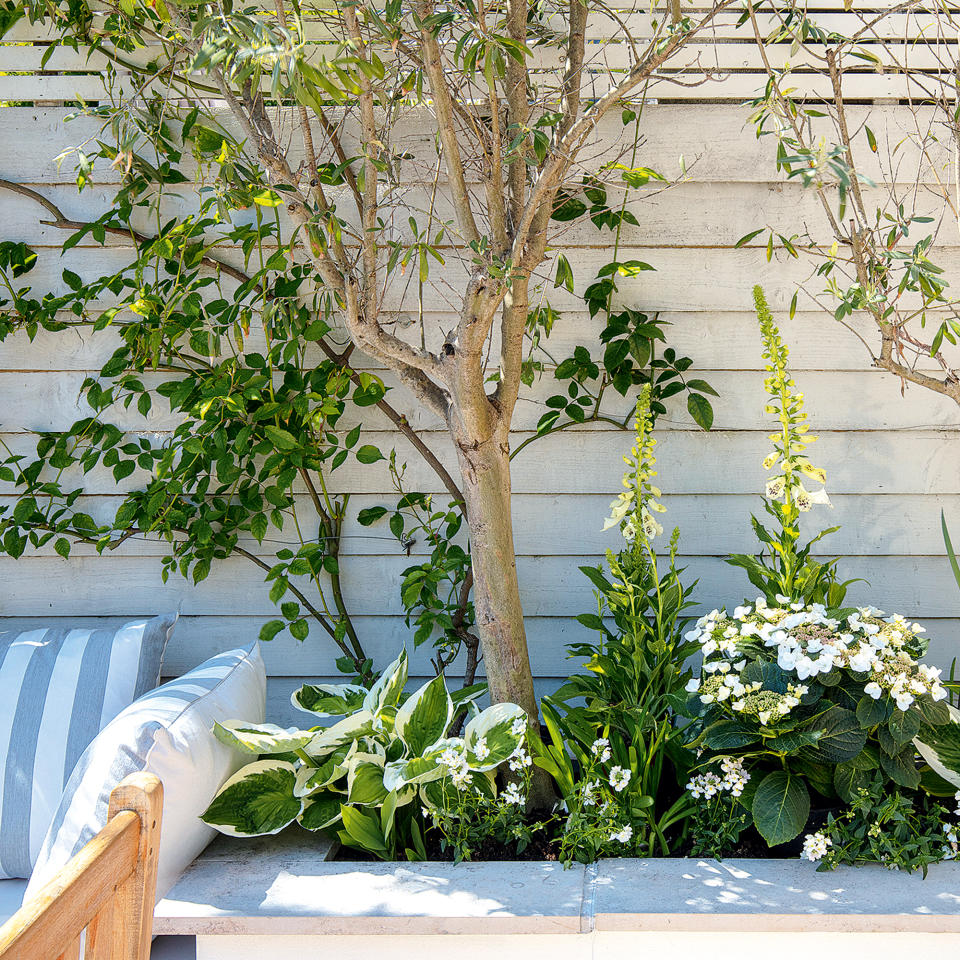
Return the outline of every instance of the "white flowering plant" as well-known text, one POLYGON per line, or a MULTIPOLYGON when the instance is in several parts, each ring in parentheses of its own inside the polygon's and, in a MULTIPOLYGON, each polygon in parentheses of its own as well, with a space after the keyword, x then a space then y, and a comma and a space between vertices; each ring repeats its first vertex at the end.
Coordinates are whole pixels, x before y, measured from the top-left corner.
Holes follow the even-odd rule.
POLYGON ((436 676, 407 697, 404 693, 409 664, 404 650, 369 689, 353 684, 305 685, 293 694, 292 705, 318 718, 343 717, 330 726, 301 729, 240 722, 217 723, 214 731, 219 740, 255 758, 225 782, 201 818, 226 835, 247 837, 276 833, 295 821, 308 830, 337 830, 342 843, 385 860, 427 858, 424 835, 429 826, 429 810, 444 802, 447 789, 497 798, 496 772, 522 754, 527 726, 526 713, 516 704, 500 703, 481 711, 474 705, 475 689, 449 694, 443 676, 436 676), (450 736, 465 710, 472 714, 461 736, 450 736))
POLYGON ((921 793, 907 794, 899 790, 885 791, 877 783, 861 790, 848 809, 839 814, 830 813, 821 827, 805 836, 801 852, 801 858, 818 864, 818 871, 830 870, 841 864, 877 863, 893 869, 926 871, 929 864, 957 858, 960 847, 960 790, 943 799, 929 797, 921 793))
MULTIPOLYGON (((488 789, 489 781, 484 781, 479 789, 451 778, 438 781, 430 792, 431 805, 424 808, 424 816, 439 835, 441 851, 450 851, 455 862, 478 858, 487 859, 491 853, 498 857, 505 852, 511 856, 521 856, 537 834, 547 840, 545 831, 554 818, 532 821, 527 813, 532 767, 532 756, 523 745, 507 762, 506 769, 508 779, 505 786, 498 794, 488 789)), ((455 763, 455 758, 447 757, 448 762, 455 763)))
POLYGON ((625 542, 620 552, 607 551, 606 568, 581 567, 596 588, 597 612, 578 616, 579 622, 599 635, 598 642, 570 644, 570 656, 583 659, 585 669, 575 674, 553 695, 542 699, 541 708, 550 739, 539 747, 534 761, 548 771, 556 782, 567 817, 561 857, 589 860, 602 853, 668 856, 691 805, 682 788, 691 759, 682 748, 683 738, 673 719, 686 702, 685 685, 692 674, 685 663, 697 647, 684 639, 691 599, 676 562, 679 535, 674 531, 667 548, 667 562, 657 554, 653 541, 664 533, 658 517, 664 513, 657 475, 649 388, 643 388, 638 399, 635 423, 636 439, 626 463, 622 492, 614 502, 605 528, 618 527, 625 542), (607 745, 597 755, 595 747, 600 741, 607 745), (592 803, 599 790, 604 799, 592 803))
POLYGON ((927 646, 922 626, 872 608, 831 611, 821 604, 809 604, 780 596, 772 606, 761 595, 754 604, 737 607, 732 614, 717 609, 701 618, 686 637, 700 646, 702 673, 686 687, 701 715, 689 729, 704 766, 725 758, 736 758, 750 778, 738 799, 769 846, 792 840, 806 828, 813 793, 820 807, 854 803, 862 789, 921 791, 943 795, 960 785, 957 717, 949 705, 939 669, 921 662, 927 646))

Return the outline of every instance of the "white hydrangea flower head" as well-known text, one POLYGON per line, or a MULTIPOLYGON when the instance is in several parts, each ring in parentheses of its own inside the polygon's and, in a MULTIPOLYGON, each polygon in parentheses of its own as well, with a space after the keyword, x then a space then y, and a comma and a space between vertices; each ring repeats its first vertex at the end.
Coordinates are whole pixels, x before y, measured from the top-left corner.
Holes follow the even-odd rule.
POLYGON ((805 837, 801 854, 801 858, 814 862, 821 860, 827 853, 832 844, 832 840, 822 832, 816 832, 805 837))

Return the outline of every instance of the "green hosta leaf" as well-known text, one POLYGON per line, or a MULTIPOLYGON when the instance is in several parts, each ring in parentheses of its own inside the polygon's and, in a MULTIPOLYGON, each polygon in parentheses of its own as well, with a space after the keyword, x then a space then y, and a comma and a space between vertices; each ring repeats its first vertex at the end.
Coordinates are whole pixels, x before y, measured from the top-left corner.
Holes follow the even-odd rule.
POLYGON ((411 755, 419 756, 431 745, 444 736, 453 716, 453 703, 447 691, 443 676, 437 676, 412 694, 398 710, 395 720, 394 730, 407 747, 411 755))
POLYGON ((384 767, 383 758, 368 754, 357 754, 350 760, 347 781, 347 799, 349 803, 367 806, 380 804, 387 795, 388 791, 384 784, 384 767))
POLYGON ((314 796, 304 802, 303 808, 297 819, 300 825, 307 830, 315 831, 327 828, 338 822, 341 818, 341 811, 342 795, 328 792, 314 796))
POLYGON ((341 813, 344 829, 339 832, 340 839, 345 845, 365 850, 379 856, 387 852, 386 841, 377 818, 373 815, 342 804, 341 813))
POLYGON ((867 735, 860 725, 854 712, 834 705, 812 723, 810 728, 821 730, 822 733, 814 753, 817 759, 831 763, 839 763, 849 760, 858 755, 866 743, 867 735))
POLYGON ((806 825, 810 809, 810 799, 808 791, 801 778, 786 771, 776 771, 767 775, 759 784, 752 803, 752 812, 755 825, 770 847, 789 841, 797 836, 806 825))
POLYGON ((725 719, 708 726, 704 732, 704 741, 709 748, 719 750, 727 750, 739 748, 756 742, 759 738, 759 734, 735 720, 725 719))
POLYGON ((348 768, 347 761, 357 752, 357 741, 352 741, 339 747, 316 767, 310 766, 302 766, 298 769, 294 793, 297 797, 305 797, 329 785, 347 773, 348 768))
POLYGON ((468 763, 472 769, 481 771, 492 770, 512 757, 519 751, 525 737, 527 721, 526 713, 519 705, 507 703, 498 703, 484 710, 467 724, 464 735, 468 763))
POLYGON ((408 664, 406 651, 403 650, 398 658, 386 668, 381 676, 366 694, 363 706, 364 710, 376 713, 388 706, 396 706, 407 680, 408 664))
POLYGON ((262 760, 248 765, 229 778, 220 789, 207 809, 201 816, 202 820, 222 833, 238 837, 275 834, 295 820, 301 813, 302 801, 293 794, 297 768, 292 763, 274 760, 262 760))
POLYGON ((960 788, 960 711, 950 705, 949 711, 950 723, 934 726, 924 724, 914 742, 915 747, 931 769, 941 777, 960 788))
POLYGON ((344 718, 337 723, 314 735, 313 739, 303 748, 311 757, 318 758, 324 757, 331 753, 338 747, 372 733, 374 729, 374 716, 370 711, 362 710, 344 718))
POLYGON ((386 788, 390 791, 394 791, 411 784, 421 784, 444 777, 446 773, 445 767, 439 764, 434 757, 414 757, 416 758, 396 760, 386 764, 383 774, 383 781, 386 788))
POLYGON ((920 715, 912 710, 905 711, 898 709, 894 709, 887 723, 887 727, 892 738, 898 745, 902 745, 912 740, 920 732, 921 720, 920 715))
POLYGON ((214 734, 219 741, 238 750, 255 755, 283 753, 301 749, 317 735, 313 732, 280 727, 273 724, 253 724, 240 721, 225 721, 214 723, 214 734))
POLYGON ((362 707, 367 691, 363 686, 352 684, 306 684, 292 694, 291 702, 297 709, 319 716, 338 716, 352 713, 362 707))
POLYGON ((920 775, 915 758, 917 753, 912 744, 891 757, 885 752, 880 753, 880 762, 883 770, 896 784, 909 789, 916 789, 920 784, 920 775))

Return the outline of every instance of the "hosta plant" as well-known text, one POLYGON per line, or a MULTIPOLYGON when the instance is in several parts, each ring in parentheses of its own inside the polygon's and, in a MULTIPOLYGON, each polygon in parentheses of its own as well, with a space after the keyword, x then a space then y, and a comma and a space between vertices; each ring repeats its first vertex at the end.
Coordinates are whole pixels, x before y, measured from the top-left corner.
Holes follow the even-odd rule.
POLYGON ((424 810, 439 804, 446 789, 480 791, 492 797, 496 795, 495 770, 521 752, 527 722, 525 713, 517 704, 501 703, 479 712, 473 704, 477 689, 449 694, 442 676, 435 677, 406 698, 403 693, 407 677, 407 656, 403 651, 369 690, 352 684, 305 685, 292 695, 293 705, 318 718, 343 717, 331 726, 300 729, 236 722, 217 724, 215 731, 220 740, 256 758, 225 783, 201 818, 222 833, 234 836, 253 836, 276 833, 295 821, 308 830, 338 830, 341 843, 384 859, 426 859, 424 810), (473 713, 461 737, 447 735, 465 709, 473 713))

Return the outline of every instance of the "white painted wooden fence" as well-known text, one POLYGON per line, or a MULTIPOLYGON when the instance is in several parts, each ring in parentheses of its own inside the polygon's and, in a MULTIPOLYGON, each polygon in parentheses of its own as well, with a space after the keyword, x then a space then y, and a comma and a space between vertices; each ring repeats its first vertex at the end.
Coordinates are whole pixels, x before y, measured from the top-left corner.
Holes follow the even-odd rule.
MULTIPOLYGON (((841 572, 870 582, 853 587, 852 596, 927 622, 936 659, 946 665, 960 650, 960 595, 946 562, 938 521, 944 509, 960 541, 960 409, 916 387, 901 395, 897 380, 871 368, 868 350, 808 299, 791 322, 782 313, 809 269, 803 262, 767 263, 762 241, 734 250, 735 240, 760 225, 793 229, 802 220, 817 228, 821 216, 812 196, 776 174, 771 141, 756 139, 740 101, 761 85, 754 48, 734 41, 728 17, 689 61, 685 80, 709 63, 714 78, 699 87, 662 86, 664 101, 645 108, 640 161, 674 175, 683 155, 691 178, 668 191, 630 201, 641 225, 625 231, 621 257, 648 260, 656 269, 627 284, 630 303, 670 319, 672 342, 720 393, 713 432, 698 431, 680 405, 661 421, 659 453, 668 525, 679 524, 688 577, 700 577, 698 597, 707 608, 753 594, 741 573, 723 564, 724 554, 752 549, 747 516, 758 509, 770 429, 763 414, 762 365, 750 289, 761 282, 781 317, 814 431, 820 436, 811 457, 826 467, 834 510, 811 514, 811 524, 843 524, 826 545, 842 557, 841 572)), ((545 685, 567 672, 563 645, 583 635, 573 615, 591 610, 594 600, 577 564, 595 561, 615 538, 600 531, 609 501, 616 492, 630 435, 591 425, 540 441, 521 454, 514 466, 516 544, 534 669, 545 685)), ((222 648, 250 641, 273 612, 259 570, 242 560, 223 563, 197 588, 175 578, 162 587, 159 574, 162 544, 134 542, 109 557, 78 549, 68 562, 48 551, 16 562, 0 557, 0 618, 127 616, 182 606, 182 616, 164 670, 175 675, 222 648)), ((93 131, 86 120, 65 124, 65 100, 99 91, 101 61, 62 51, 39 70, 43 27, 21 26, 8 39, 32 45, 0 46, 0 69, 27 73, 0 77, 0 99, 47 101, 47 105, 0 108, 0 177, 34 186, 79 220, 100 214, 111 189, 108 170, 99 185, 77 195, 68 165, 59 172, 53 159, 93 131)), ((32 449, 31 431, 64 426, 82 414, 77 399, 80 383, 114 348, 106 335, 88 341, 66 333, 8 339, 0 348, 0 437, 16 453, 32 449)), ((381 664, 408 636, 398 598, 398 574, 410 562, 387 532, 348 523, 342 559, 345 592, 366 646, 381 664)), ((30 280, 36 292, 59 288, 64 266, 86 276, 123 262, 124 250, 98 247, 88 238, 61 258, 62 231, 39 223, 42 213, 30 200, 0 191, 0 237, 26 241, 42 254, 30 280)), ((303 645, 287 637, 266 645, 273 715, 283 716, 290 689, 302 679, 334 673, 331 648, 318 634, 303 645)), ((594 341, 598 330, 575 297, 551 290, 550 301, 564 312, 550 345, 558 357, 573 343, 594 341)), ((353 491, 355 509, 390 500, 391 488, 385 469, 352 465, 333 475, 339 489, 353 491)), ((608 240, 588 229, 564 237, 565 251, 583 282, 609 257, 608 240)), ((911 119, 908 107, 888 103, 851 107, 857 123, 867 112, 882 144, 900 143, 911 119)), ((437 481, 375 414, 363 442, 396 445, 412 485, 435 490, 437 481)), ((902 76, 866 70, 846 89, 853 100, 909 96, 902 76)), ((529 391, 517 409, 516 440, 529 436, 554 385, 549 377, 529 391)), ((95 471, 86 478, 88 513, 107 514, 121 491, 108 473, 95 471)), ((955 225, 946 224, 939 259, 954 284, 960 280, 960 242, 955 225)), ((929 16, 883 26, 887 37, 944 32, 944 20, 929 16)), ((436 330, 449 325, 450 294, 438 286, 427 293, 428 319, 436 330)), ((454 461, 434 417, 410 409, 411 422, 430 436, 451 468, 454 461)), ((846 28, 854 17, 869 23, 872 12, 844 13, 842 0, 818 0, 824 18, 846 28)), ((118 418, 130 430, 164 431, 171 423, 160 411, 146 421, 124 412, 118 418)), ((432 155, 432 131, 426 123, 408 136, 411 152, 432 155)), ((931 194, 918 201, 939 218, 945 204, 931 194)), ((600 131, 604 145, 623 135, 618 123, 600 131)), ((936 54, 954 56, 955 28, 936 54)), ((799 75, 813 95, 821 90, 819 78, 799 75)), ((418 672, 427 671, 426 649, 413 655, 418 672)), ((917 176, 904 145, 906 180, 917 176)), ((400 408, 410 408, 399 388, 391 396, 400 408)), ((951 177, 949 155, 936 175, 951 177)))

